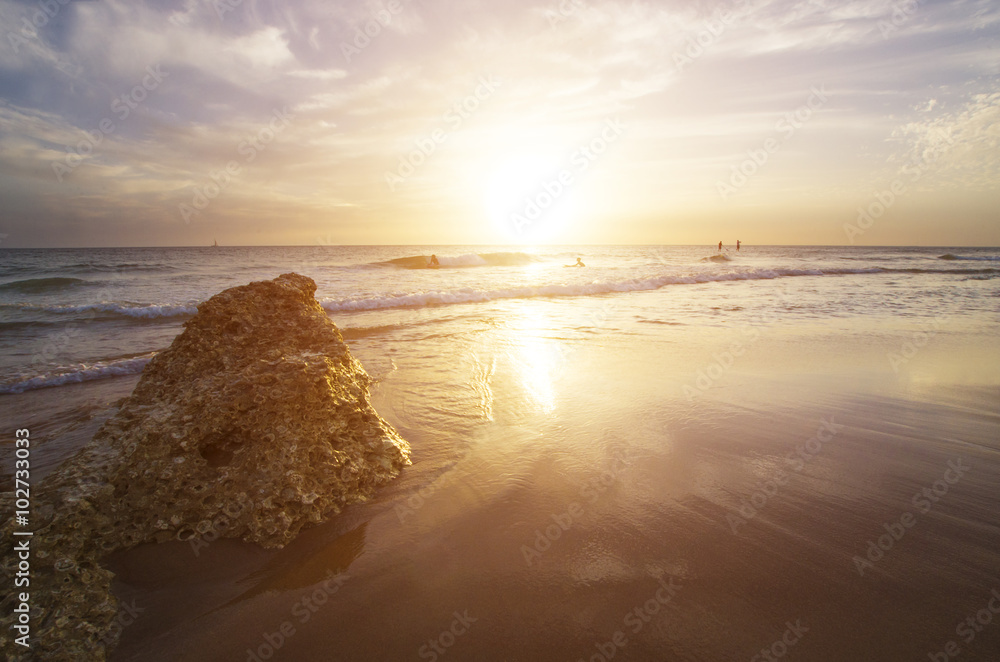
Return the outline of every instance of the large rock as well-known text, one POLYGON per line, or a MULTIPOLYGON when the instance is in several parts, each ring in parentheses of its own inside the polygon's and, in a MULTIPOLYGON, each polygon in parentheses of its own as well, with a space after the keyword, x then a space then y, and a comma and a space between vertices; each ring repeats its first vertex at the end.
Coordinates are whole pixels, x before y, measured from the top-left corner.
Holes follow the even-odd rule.
MULTIPOLYGON (((32 525, 32 637, 38 659, 101 659, 117 640, 112 628, 118 605, 110 592, 111 573, 99 566, 101 556, 148 541, 190 540, 197 545, 200 535, 236 537, 271 548, 285 545, 305 526, 323 521, 349 503, 363 501, 408 464, 408 446, 368 403, 369 376, 349 351, 338 330, 314 298, 315 282, 294 273, 226 290, 205 302, 169 347, 148 363, 134 392, 79 454, 42 482, 36 494, 32 525)), ((24 650, 11 644, 12 594, 3 601, 2 645, 9 658, 24 650)), ((10 520, 4 527, 4 573, 13 575, 15 565, 10 520)))

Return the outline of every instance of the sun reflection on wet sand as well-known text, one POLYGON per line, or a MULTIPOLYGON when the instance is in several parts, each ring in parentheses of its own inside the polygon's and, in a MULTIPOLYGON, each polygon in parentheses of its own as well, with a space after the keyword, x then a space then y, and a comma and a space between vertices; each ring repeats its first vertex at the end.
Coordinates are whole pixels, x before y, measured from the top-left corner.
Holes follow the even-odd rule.
POLYGON ((548 317, 535 313, 529 313, 512 320, 509 326, 509 335, 504 340, 509 368, 523 391, 529 410, 549 414, 556 409, 556 393, 553 387, 558 367, 564 363, 565 349, 559 342, 543 337, 544 330, 551 329, 552 324, 548 317))

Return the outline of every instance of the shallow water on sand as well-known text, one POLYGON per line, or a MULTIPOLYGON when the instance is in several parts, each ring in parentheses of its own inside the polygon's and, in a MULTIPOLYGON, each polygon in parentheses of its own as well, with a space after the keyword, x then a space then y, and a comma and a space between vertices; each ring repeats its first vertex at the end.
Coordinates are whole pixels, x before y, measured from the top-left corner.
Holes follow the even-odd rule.
MULTIPOLYGON (((955 631, 961 621, 987 607, 1000 582, 1000 384, 996 279, 964 280, 969 274, 887 272, 723 279, 582 295, 507 297, 434 305, 330 311, 355 354, 376 379, 372 404, 412 443, 414 465, 372 499, 303 534, 283 550, 265 550, 233 540, 141 546, 110 558, 118 596, 137 613, 127 616, 116 660, 431 660, 748 660, 762 651, 808 660, 924 659, 954 640, 967 660, 990 660, 1000 648, 1000 621, 982 627, 970 641, 955 631)), ((135 374, 0 396, 6 420, 29 420, 49 467, 73 450, 135 384, 135 374)), ((527 264, 477 268, 523 270, 518 273, 461 275, 468 294, 543 278, 527 264)), ((943 252, 866 251, 845 256, 822 255, 828 270, 859 256, 889 264, 924 264, 943 252)), ((318 294, 330 300, 384 301, 399 283, 386 281, 352 293, 318 294)), ((169 325, 136 325, 131 352, 156 351, 169 325)), ((633 282, 645 267, 632 265, 626 275, 602 272, 577 286, 633 282)), ((701 254, 692 251, 663 268, 701 273, 701 254)), ((758 256, 773 272, 798 256, 758 256)), ((722 273, 745 274, 764 267, 741 265, 722 273)), ((635 248, 631 260, 650 260, 635 248)))
MULTIPOLYGON (((958 622, 986 606, 1000 582, 997 385, 954 388, 945 380, 931 386, 866 367, 873 354, 843 361, 846 348, 810 331, 763 339, 719 382, 689 402, 682 386, 719 339, 701 338, 701 349, 680 357, 677 348, 698 344, 693 332, 658 345, 639 337, 573 347, 545 383, 546 364, 514 362, 511 355, 550 342, 543 333, 529 341, 494 331, 469 339, 436 371, 410 371, 405 360, 376 389, 375 404, 413 443, 415 465, 374 500, 306 533, 284 550, 266 552, 226 540, 195 552, 186 544, 144 546, 115 558, 119 595, 148 609, 126 632, 116 659, 251 659, 276 643, 283 624, 290 625, 273 659, 599 660, 614 648, 615 660, 745 660, 784 637, 789 624, 805 630, 790 648, 799 660, 918 659, 953 640, 958 622), (856 561, 909 511, 916 522, 869 567, 856 561), (944 478, 951 462, 970 467, 923 513, 912 497, 944 478), (777 369, 775 358, 798 359, 792 349, 812 357, 800 371, 777 369), (342 581, 329 596, 328 572, 342 581)), ((987 660, 1000 643, 999 629, 984 629, 965 649, 969 659, 987 660)))

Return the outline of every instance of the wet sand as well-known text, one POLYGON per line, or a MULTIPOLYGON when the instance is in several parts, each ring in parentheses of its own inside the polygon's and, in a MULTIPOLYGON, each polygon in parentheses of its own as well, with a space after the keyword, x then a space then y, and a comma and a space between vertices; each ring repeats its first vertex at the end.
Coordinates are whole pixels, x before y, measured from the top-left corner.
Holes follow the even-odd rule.
MULTIPOLYGON (((946 333, 896 373, 886 361, 885 334, 874 343, 872 330, 826 327, 769 332, 700 390, 696 381, 735 337, 733 331, 682 330, 672 335, 617 334, 599 342, 577 343, 545 335, 487 333, 463 341, 431 371, 405 360, 375 388, 373 404, 413 445, 414 465, 387 489, 275 552, 224 538, 194 549, 188 542, 141 546, 108 560, 118 577, 114 592, 134 611, 122 614, 124 633, 112 660, 733 660, 746 659, 871 660, 924 659, 951 644, 963 660, 993 660, 1000 649, 1000 613, 990 613, 991 590, 1000 591, 1000 391, 996 382, 997 352, 976 338, 946 333), (957 631, 962 621, 979 613, 979 631, 957 631)), ((368 367, 382 360, 386 348, 376 343, 351 348, 368 367)))

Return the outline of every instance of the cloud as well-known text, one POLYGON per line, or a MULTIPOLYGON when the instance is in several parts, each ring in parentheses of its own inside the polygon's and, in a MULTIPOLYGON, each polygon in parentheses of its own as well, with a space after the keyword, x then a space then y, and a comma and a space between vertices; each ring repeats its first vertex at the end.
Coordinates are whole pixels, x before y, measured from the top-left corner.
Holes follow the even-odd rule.
POLYGON ((310 212, 354 223, 363 209, 374 218, 395 218, 432 209, 469 208, 474 181, 507 160, 531 152, 562 154, 582 143, 606 118, 621 117, 630 128, 618 151, 629 159, 605 161, 607 182, 633 178, 647 188, 629 187, 632 202, 652 213, 663 201, 657 183, 666 181, 693 200, 711 191, 718 169, 768 135, 779 116, 801 104, 811 86, 826 83, 833 92, 831 101, 760 179, 762 190, 788 169, 817 187, 835 171, 874 172, 890 158, 911 159, 942 131, 957 143, 940 161, 938 184, 981 190, 996 173, 996 90, 981 88, 1000 63, 994 44, 1000 30, 1000 6, 984 0, 906 4, 904 0, 718 0, 714 1, 516 0, 510 3, 365 0, 293 0, 279 4, 193 0, 72 2, 25 35, 19 31, 38 9, 37 3, 0 0, 0 19, 8 31, 0 48, 0 188, 12 208, 44 211, 68 226, 78 221, 112 236, 127 215, 142 213, 168 234, 181 227, 176 210, 209 175, 234 158, 246 167, 202 215, 201 222, 232 222, 255 209, 288 210, 306 227, 310 212), (443 125, 444 113, 473 92, 484 75, 504 82, 441 146, 404 191, 390 195, 383 176, 420 139, 443 125), (274 111, 287 108, 296 119, 249 164, 238 146, 265 128, 274 111), (121 118, 114 104, 140 86, 151 67, 160 67, 167 77, 121 118), (78 147, 108 118, 116 127, 83 155, 78 147), (80 159, 61 183, 51 170, 75 152, 80 159))
MULTIPOLYGON (((1000 85, 994 84, 990 90, 974 94, 952 111, 944 111, 929 118, 903 124, 893 133, 893 138, 901 143, 897 159, 903 161, 910 167, 925 169, 935 185, 961 189, 997 190, 1000 179, 1000 85)), ((925 112, 930 112, 936 104, 929 104, 925 112)))

